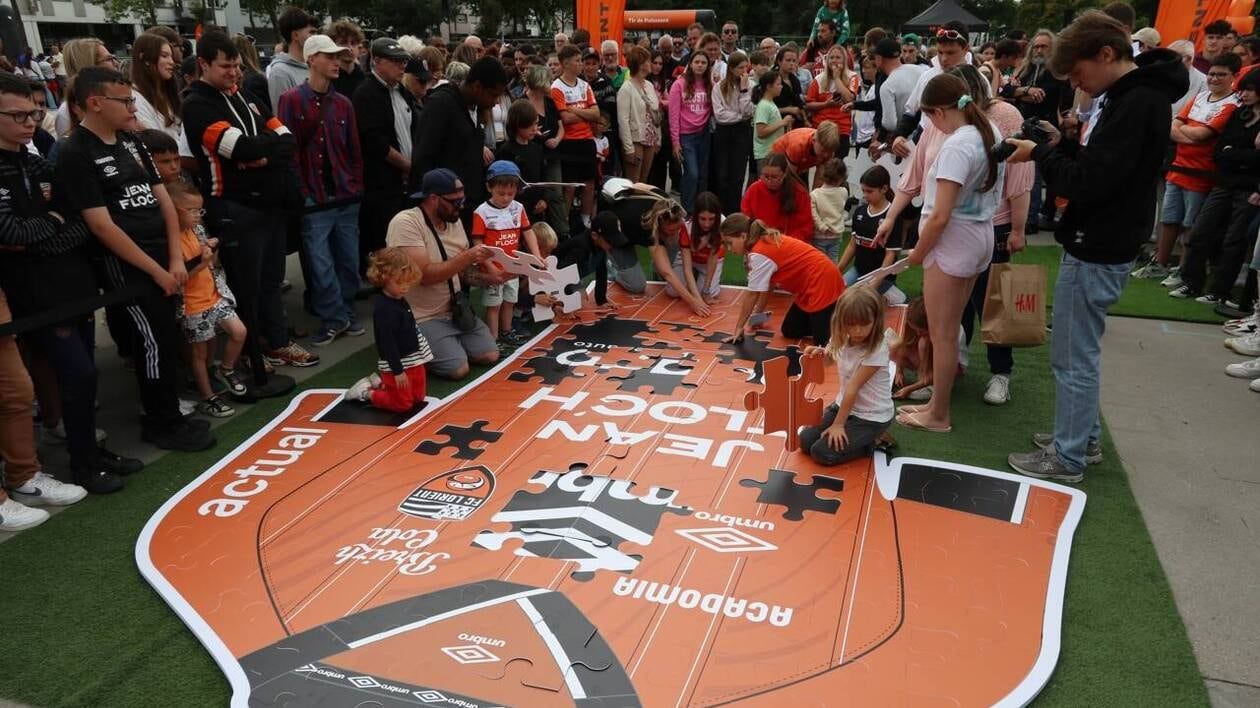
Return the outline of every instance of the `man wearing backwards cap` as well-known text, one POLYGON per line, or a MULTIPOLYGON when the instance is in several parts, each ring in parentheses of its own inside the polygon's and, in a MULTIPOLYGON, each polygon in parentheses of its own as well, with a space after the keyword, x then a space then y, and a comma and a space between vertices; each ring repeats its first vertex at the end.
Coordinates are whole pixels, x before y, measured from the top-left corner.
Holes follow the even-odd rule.
POLYGON ((409 56, 394 38, 382 37, 373 41, 370 46, 372 65, 371 73, 356 90, 352 99, 355 112, 364 167, 364 197, 359 219, 360 233, 360 266, 367 263, 366 255, 382 246, 390 219, 407 206, 407 181, 411 170, 413 138, 419 127, 419 114, 413 96, 400 84, 409 56))
POLYGON ((304 45, 304 55, 309 67, 308 81, 280 95, 276 114, 285 125, 291 126, 297 140, 297 163, 302 192, 307 210, 302 219, 302 239, 307 253, 310 306, 322 324, 310 342, 315 346, 325 346, 341 335, 360 336, 366 332, 355 318, 354 298, 359 288, 359 213, 363 190, 363 161, 353 106, 348 98, 337 92, 332 83, 340 76, 342 59, 352 50, 338 45, 328 35, 316 34, 307 39, 304 45))
POLYGON ((499 358, 498 348, 485 323, 477 318, 466 332, 457 327, 452 315, 452 301, 467 279, 471 285, 494 285, 504 283, 510 276, 505 271, 487 272, 475 267, 491 257, 491 250, 483 245, 471 246, 459 216, 466 200, 464 185, 454 172, 445 168, 436 168, 425 173, 421 178, 419 191, 410 196, 421 201, 417 207, 405 210, 393 218, 388 227, 387 245, 402 247, 423 276, 404 296, 411 307, 419 330, 429 342, 434 358, 427 366, 429 374, 456 381, 468 375, 470 363, 491 364, 499 358))

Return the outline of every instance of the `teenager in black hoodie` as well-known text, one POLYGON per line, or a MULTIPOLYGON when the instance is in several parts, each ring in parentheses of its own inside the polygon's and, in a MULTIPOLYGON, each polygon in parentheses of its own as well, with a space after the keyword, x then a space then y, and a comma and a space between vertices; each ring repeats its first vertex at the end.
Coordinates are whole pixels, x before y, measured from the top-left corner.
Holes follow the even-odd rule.
POLYGON ((430 91, 426 98, 412 160, 411 184, 419 184, 424 174, 435 168, 446 168, 454 171, 464 185, 465 201, 461 211, 461 219, 469 229, 472 211, 486 200, 485 169, 494 158, 493 152, 484 146, 484 129, 473 116, 493 107, 506 89, 507 77, 502 65, 497 59, 486 57, 474 63, 462 84, 446 83, 430 91))
POLYGON ((1065 249, 1054 292, 1052 365, 1057 385, 1054 433, 1035 435, 1036 452, 1010 455, 1009 464, 1022 474, 1065 482, 1081 482, 1087 461, 1100 462, 1099 378, 1106 311, 1119 297, 1139 251, 1152 230, 1157 189, 1162 177, 1162 162, 1170 139, 1171 105, 1188 90, 1188 74, 1178 55, 1162 48, 1144 53, 1134 60, 1128 31, 1117 21, 1093 9, 1082 14, 1060 36, 1049 63, 1054 74, 1068 76, 1076 87, 1098 98, 1100 106, 1077 139, 1070 135, 1059 136, 1049 122, 1040 124, 1058 137, 1052 144, 1037 145, 1028 140, 1011 140, 1018 148, 1011 161, 1035 159, 1046 181, 1070 203, 1056 229, 1056 238, 1065 249))
POLYGON ((1168 293, 1175 298, 1196 298, 1201 302, 1212 304, 1224 302, 1229 296, 1245 258, 1251 253, 1248 247, 1254 237, 1254 229, 1249 227, 1260 208, 1251 203, 1252 194, 1260 193, 1260 151, 1255 144, 1260 131, 1260 69, 1253 69, 1237 84, 1242 104, 1231 116, 1217 140, 1214 157, 1217 168, 1216 183, 1206 198, 1190 233, 1180 273, 1184 284, 1168 293), (1204 293, 1208 260, 1214 257, 1212 288, 1204 293))

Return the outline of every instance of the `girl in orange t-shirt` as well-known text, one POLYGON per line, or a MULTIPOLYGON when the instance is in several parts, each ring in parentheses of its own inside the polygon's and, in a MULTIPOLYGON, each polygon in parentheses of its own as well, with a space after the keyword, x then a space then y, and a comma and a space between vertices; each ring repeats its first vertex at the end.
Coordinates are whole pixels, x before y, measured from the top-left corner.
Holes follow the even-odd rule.
POLYGON ((810 336, 816 346, 827 346, 831 333, 830 320, 837 300, 844 290, 843 279, 835 263, 813 246, 797 239, 789 238, 761 222, 741 213, 727 216, 720 228, 723 245, 731 254, 745 257, 748 269, 748 288, 741 299, 738 326, 732 342, 741 341, 752 312, 764 310, 764 301, 772 287, 784 290, 793 295, 793 303, 783 318, 780 330, 785 337, 796 339, 810 336))
POLYGON ((247 390, 235 368, 245 341, 246 328, 234 310, 234 299, 221 270, 213 264, 217 239, 207 239, 201 225, 202 197, 195 189, 181 182, 167 185, 177 211, 181 232, 181 250, 185 261, 200 257, 200 263, 190 271, 183 289, 183 310, 181 322, 191 353, 193 376, 202 399, 197 405, 197 411, 212 417, 229 417, 236 411, 211 389, 208 367, 217 331, 223 331, 228 339, 214 377, 233 395, 244 395, 247 390))

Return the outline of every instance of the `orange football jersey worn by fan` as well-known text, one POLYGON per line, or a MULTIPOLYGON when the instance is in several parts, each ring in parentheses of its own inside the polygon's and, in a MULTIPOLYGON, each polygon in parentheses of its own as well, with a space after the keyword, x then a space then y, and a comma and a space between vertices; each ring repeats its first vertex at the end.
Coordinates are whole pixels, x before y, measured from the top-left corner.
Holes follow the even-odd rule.
MULTIPOLYGON (((801 452, 785 452, 782 435, 765 434, 763 418, 740 405, 770 359, 798 360, 801 343, 761 334, 727 345, 740 291, 724 289, 709 322, 693 323, 688 309, 653 284, 641 300, 615 292, 626 304, 617 315, 554 325, 526 351, 412 417, 387 415, 342 399, 340 391, 306 390, 283 414, 166 503, 146 526, 136 549, 141 571, 212 653, 233 685, 233 703, 497 705, 793 705, 838 695, 851 705, 898 705, 931 700, 973 705, 1029 702, 1047 679, 1055 663, 1068 550, 1085 495, 1052 484, 958 465, 900 458, 887 465, 883 453, 826 469, 801 452)), ((830 400, 840 385, 832 367, 805 395, 830 400)), ((787 296, 774 294, 768 303, 775 313, 787 310, 787 296)), ((887 325, 900 329, 903 310, 891 309, 887 325)))

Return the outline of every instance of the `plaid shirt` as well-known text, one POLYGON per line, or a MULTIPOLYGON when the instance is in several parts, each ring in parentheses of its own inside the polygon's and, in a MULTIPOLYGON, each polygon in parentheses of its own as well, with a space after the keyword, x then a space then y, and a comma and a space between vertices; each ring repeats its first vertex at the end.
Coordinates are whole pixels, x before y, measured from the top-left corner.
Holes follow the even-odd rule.
POLYGON ((330 86, 328 92, 322 95, 315 92, 307 82, 281 94, 276 115, 296 136, 298 147, 295 159, 304 197, 319 205, 360 199, 363 193, 363 162, 354 110, 350 100, 330 86), (328 193, 328 182, 324 173, 325 153, 329 164, 333 193, 328 193))

